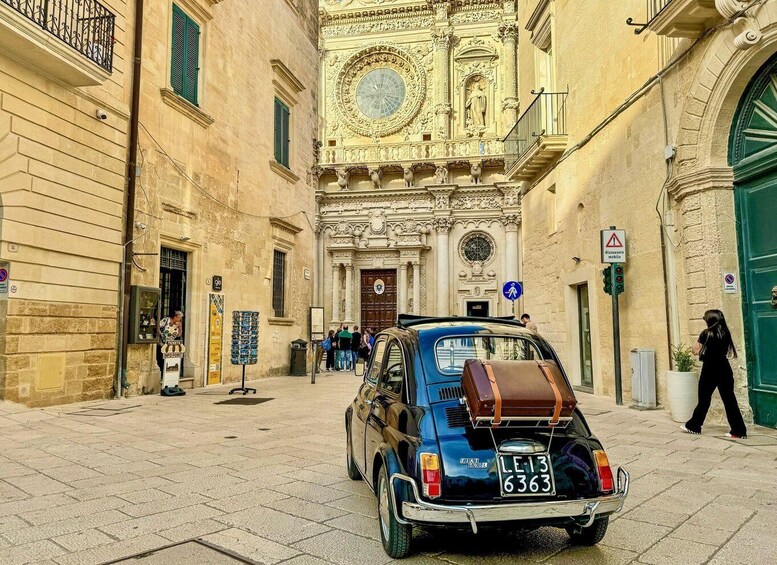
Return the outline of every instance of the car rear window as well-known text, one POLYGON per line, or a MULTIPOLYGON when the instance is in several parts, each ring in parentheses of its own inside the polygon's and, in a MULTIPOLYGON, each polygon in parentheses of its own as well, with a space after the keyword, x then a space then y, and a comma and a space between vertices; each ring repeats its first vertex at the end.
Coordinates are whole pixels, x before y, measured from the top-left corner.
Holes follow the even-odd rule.
POLYGON ((489 360, 541 360, 545 359, 535 343, 527 339, 511 336, 476 335, 478 336, 458 336, 439 339, 435 346, 435 356, 438 369, 442 374, 461 375, 465 361, 470 359, 489 360))

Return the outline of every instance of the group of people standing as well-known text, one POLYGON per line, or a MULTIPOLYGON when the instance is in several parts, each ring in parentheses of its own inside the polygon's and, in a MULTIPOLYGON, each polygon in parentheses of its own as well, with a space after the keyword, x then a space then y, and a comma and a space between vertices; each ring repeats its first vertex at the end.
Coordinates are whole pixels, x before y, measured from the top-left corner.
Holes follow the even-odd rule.
POLYGON ((338 330, 330 330, 326 338, 321 343, 316 356, 316 365, 319 371, 321 362, 326 355, 325 371, 353 371, 358 358, 368 360, 374 341, 374 329, 365 328, 360 332, 359 326, 354 325, 351 332, 349 326, 341 324, 338 330))

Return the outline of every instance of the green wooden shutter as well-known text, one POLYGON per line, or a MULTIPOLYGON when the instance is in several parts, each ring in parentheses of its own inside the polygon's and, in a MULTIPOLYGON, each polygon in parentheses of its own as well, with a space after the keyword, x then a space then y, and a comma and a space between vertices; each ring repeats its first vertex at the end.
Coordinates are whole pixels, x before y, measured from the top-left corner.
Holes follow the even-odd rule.
POLYGON ((288 107, 281 101, 275 97, 274 106, 274 152, 276 161, 281 164, 287 167, 289 166, 290 112, 288 107))
POLYGON ((173 11, 171 67, 171 86, 175 92, 182 95, 184 88, 184 72, 185 62, 184 60, 185 46, 186 15, 174 4, 173 11))
POLYGON ((274 153, 275 159, 278 163, 282 163, 282 140, 283 136, 282 125, 282 102, 276 98, 274 100, 274 153))
POLYGON ((196 105, 198 102, 198 85, 199 63, 199 25, 190 18, 187 17, 186 26, 186 44, 185 67, 183 97, 196 105))

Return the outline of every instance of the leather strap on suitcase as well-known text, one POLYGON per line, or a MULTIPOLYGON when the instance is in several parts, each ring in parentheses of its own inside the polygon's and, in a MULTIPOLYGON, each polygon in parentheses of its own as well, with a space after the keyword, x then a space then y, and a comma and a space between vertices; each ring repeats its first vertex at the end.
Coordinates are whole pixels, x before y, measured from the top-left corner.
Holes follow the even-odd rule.
POLYGON ((501 423, 502 399, 492 367, 489 362, 482 362, 493 392, 495 401, 494 410, 494 418, 492 422, 492 427, 496 427, 501 423))
POLYGON ((563 405, 562 397, 554 378, 547 364, 543 361, 538 361, 537 363, 540 369, 547 380, 554 394, 555 400, 555 405, 552 418, 549 423, 550 427, 556 426, 559 422, 559 418, 563 405))

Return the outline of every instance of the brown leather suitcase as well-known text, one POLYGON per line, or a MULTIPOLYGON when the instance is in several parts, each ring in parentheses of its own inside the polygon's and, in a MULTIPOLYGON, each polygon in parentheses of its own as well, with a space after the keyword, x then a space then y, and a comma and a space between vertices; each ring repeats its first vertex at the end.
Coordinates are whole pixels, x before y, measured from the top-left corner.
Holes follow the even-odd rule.
POLYGON ((462 376, 462 383, 465 393, 465 399, 473 425, 477 427, 487 425, 495 427, 519 422, 546 421, 550 427, 569 420, 578 402, 556 363, 541 361, 494 361, 466 360, 462 376))

